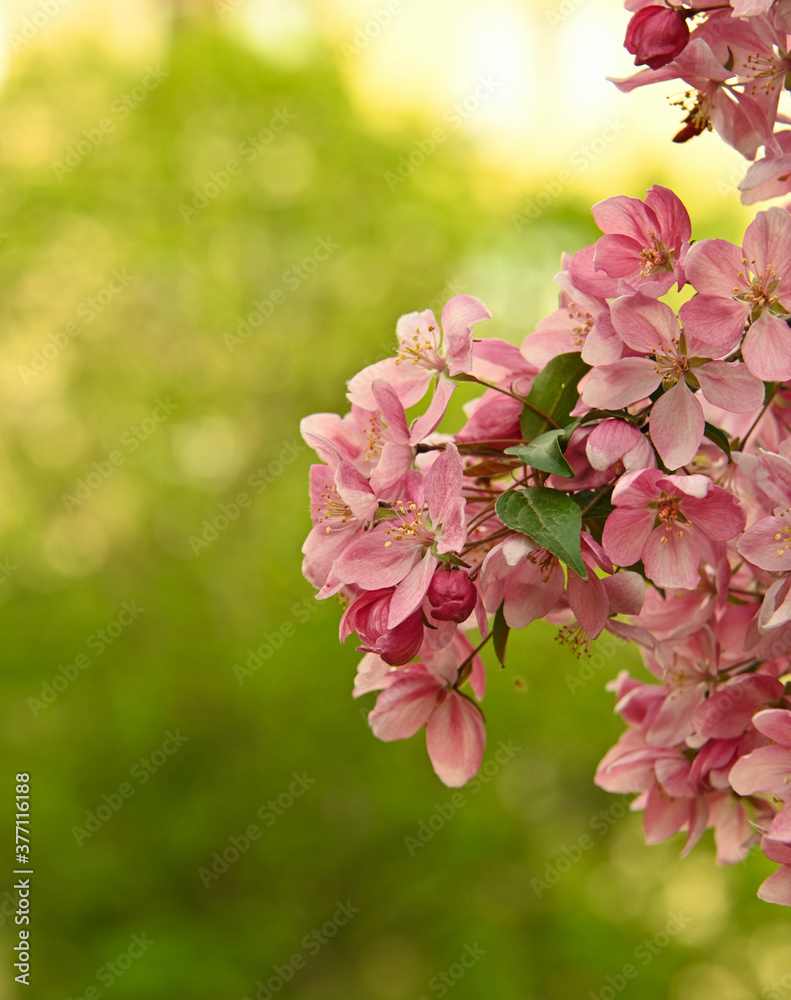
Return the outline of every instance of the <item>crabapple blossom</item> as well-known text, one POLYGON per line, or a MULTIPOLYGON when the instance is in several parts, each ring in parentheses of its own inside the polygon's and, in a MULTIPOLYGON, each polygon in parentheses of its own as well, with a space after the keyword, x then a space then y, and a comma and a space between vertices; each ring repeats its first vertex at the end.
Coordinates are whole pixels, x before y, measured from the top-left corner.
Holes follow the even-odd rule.
MULTIPOLYGON (((353 696, 378 695, 368 718, 373 734, 387 743, 425 732, 429 761, 442 782, 456 788, 472 778, 482 760, 486 725, 479 705, 486 687, 486 644, 501 667, 509 665, 508 631, 544 619, 568 653, 585 657, 605 630, 639 647, 648 679, 621 673, 611 686, 627 731, 601 761, 594 780, 608 791, 635 793, 649 844, 683 833, 685 855, 712 828, 720 864, 742 861, 757 830, 765 854, 781 866, 758 891, 768 901, 791 905, 791 756, 791 708, 783 681, 791 649, 791 391, 778 380, 791 377, 791 219, 779 208, 759 213, 739 246, 714 238, 693 243, 689 214, 672 190, 654 185, 643 200, 616 195, 593 207, 602 237, 561 260, 559 306, 516 345, 498 338, 473 339, 473 327, 492 316, 479 299, 457 295, 442 310, 442 333, 431 310, 411 313, 397 321, 398 357, 369 366, 348 381, 349 413, 306 416, 300 433, 319 458, 310 468, 310 531, 303 547, 303 572, 320 597, 341 602, 340 641, 356 632, 360 654, 353 696), (464 407, 462 426, 449 427, 449 398, 461 381, 480 390, 464 407), (777 810, 772 794, 789 801, 777 810)), ((634 52, 661 78, 707 76, 697 97, 700 122, 712 120, 747 151, 775 113, 774 81, 786 57, 778 47, 777 13, 756 0, 735 7, 706 15, 677 53, 690 8, 633 1, 634 52), (748 58, 751 44, 766 66, 766 93, 759 93, 759 66, 748 58), (736 68, 726 65, 729 38, 736 68), (735 96, 726 89, 736 71, 735 96)), ((767 154, 780 158, 785 149, 767 142, 767 154)))

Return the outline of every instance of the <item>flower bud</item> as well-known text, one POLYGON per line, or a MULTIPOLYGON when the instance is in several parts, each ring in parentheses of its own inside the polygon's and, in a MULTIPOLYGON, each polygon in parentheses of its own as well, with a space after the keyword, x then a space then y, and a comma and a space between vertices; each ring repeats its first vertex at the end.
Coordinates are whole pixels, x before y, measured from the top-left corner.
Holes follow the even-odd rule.
POLYGON ((690 32, 684 15, 675 9, 662 6, 652 5, 643 8, 635 13, 628 25, 624 44, 627 50, 635 56, 635 66, 647 65, 652 69, 658 69, 671 61, 682 52, 688 43, 690 32))
POLYGON ((393 589, 363 592, 349 607, 342 620, 341 637, 342 642, 353 629, 358 635, 362 644, 358 650, 375 653, 391 666, 403 665, 418 653, 422 643, 424 630, 422 612, 418 609, 404 621, 392 629, 387 626, 393 589))
POLYGON ((433 617, 440 621, 451 621, 459 623, 467 619, 475 607, 477 598, 477 589, 466 573, 456 570, 437 569, 429 586, 427 595, 432 608, 433 617))

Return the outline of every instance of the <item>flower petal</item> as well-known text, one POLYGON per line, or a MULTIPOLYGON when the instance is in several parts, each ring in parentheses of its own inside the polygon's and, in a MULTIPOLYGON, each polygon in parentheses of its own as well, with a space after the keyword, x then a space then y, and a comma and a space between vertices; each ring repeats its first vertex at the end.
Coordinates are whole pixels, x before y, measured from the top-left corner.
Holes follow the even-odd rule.
POLYGON ((460 787, 472 778, 480 767, 486 740, 484 721, 480 711, 470 700, 452 690, 447 698, 436 708, 428 722, 426 737, 429 756, 433 767, 440 780, 449 787, 460 787))
POLYGON ((676 469, 690 462, 698 450, 704 431, 705 419, 701 405, 684 381, 680 380, 674 387, 667 391, 654 403, 649 420, 649 427, 652 441, 664 463, 670 469, 676 469))

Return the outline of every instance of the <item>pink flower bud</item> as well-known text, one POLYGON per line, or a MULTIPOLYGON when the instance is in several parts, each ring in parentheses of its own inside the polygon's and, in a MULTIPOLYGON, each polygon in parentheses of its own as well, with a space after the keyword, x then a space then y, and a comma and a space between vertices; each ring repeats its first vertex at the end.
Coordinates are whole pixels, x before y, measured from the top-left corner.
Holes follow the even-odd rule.
POLYGON ((350 606, 343 617, 341 625, 341 642, 345 639, 351 631, 356 631, 362 643, 358 650, 375 653, 391 666, 402 665, 417 655, 422 643, 424 630, 422 612, 418 609, 398 625, 392 628, 387 627, 393 589, 363 592, 350 606))
POLYGON ((662 6, 652 5, 643 8, 634 14, 628 26, 624 43, 627 50, 635 56, 635 66, 647 65, 652 69, 658 69, 671 61, 683 51, 691 35, 684 15, 674 9, 662 6))
POLYGON ((466 573, 456 570, 439 569, 434 575, 428 589, 427 595, 433 610, 433 618, 442 621, 464 622, 475 608, 477 597, 477 589, 466 573))

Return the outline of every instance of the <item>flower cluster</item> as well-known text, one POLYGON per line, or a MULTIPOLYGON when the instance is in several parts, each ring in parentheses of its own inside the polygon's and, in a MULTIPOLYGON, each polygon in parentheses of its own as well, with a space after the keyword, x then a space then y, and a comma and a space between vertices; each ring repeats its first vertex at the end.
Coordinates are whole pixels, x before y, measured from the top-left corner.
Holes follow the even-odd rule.
POLYGON ((683 125, 672 141, 683 143, 709 129, 714 131, 753 163, 739 187, 745 205, 791 192, 791 130, 776 127, 790 122, 779 109, 779 97, 791 80, 791 58, 789 40, 791 32, 791 5, 785 0, 734 0, 696 6, 683 0, 625 0, 627 9, 634 12, 627 29, 624 46, 635 58, 635 65, 645 67, 629 78, 613 80, 624 93, 648 84, 680 80, 685 88, 683 96, 672 101, 684 111, 683 125), (764 154, 756 161, 760 149, 764 154))
POLYGON ((783 685, 791 643, 791 392, 782 384, 791 374, 791 215, 775 207, 758 215, 745 232, 742 248, 718 239, 692 243, 689 215, 674 192, 655 185, 644 200, 612 197, 593 207, 601 238, 562 261, 560 306, 517 346, 478 334, 491 312, 478 299, 460 295, 446 303, 439 322, 430 311, 410 313, 398 320, 396 356, 367 367, 348 382, 349 414, 316 414, 302 421, 302 435, 322 460, 310 469, 312 529, 303 548, 305 574, 322 599, 336 594, 344 605, 339 638, 356 633, 362 657, 353 693, 381 692, 368 721, 380 740, 406 739, 425 728, 430 763, 446 785, 459 786, 474 776, 484 753, 484 665, 478 653, 488 640, 503 664, 508 631, 542 618, 558 625, 558 639, 581 657, 604 630, 639 644, 653 683, 621 674, 612 685, 627 731, 601 763, 596 781, 608 791, 637 793, 649 843, 686 830, 687 850, 712 826, 721 863, 740 861, 754 841, 783 866, 761 888, 763 898, 791 905, 791 806, 776 804, 791 797, 791 698, 783 685), (454 434, 439 430, 453 392, 461 381, 481 386, 481 395, 464 407, 466 420, 454 434))

